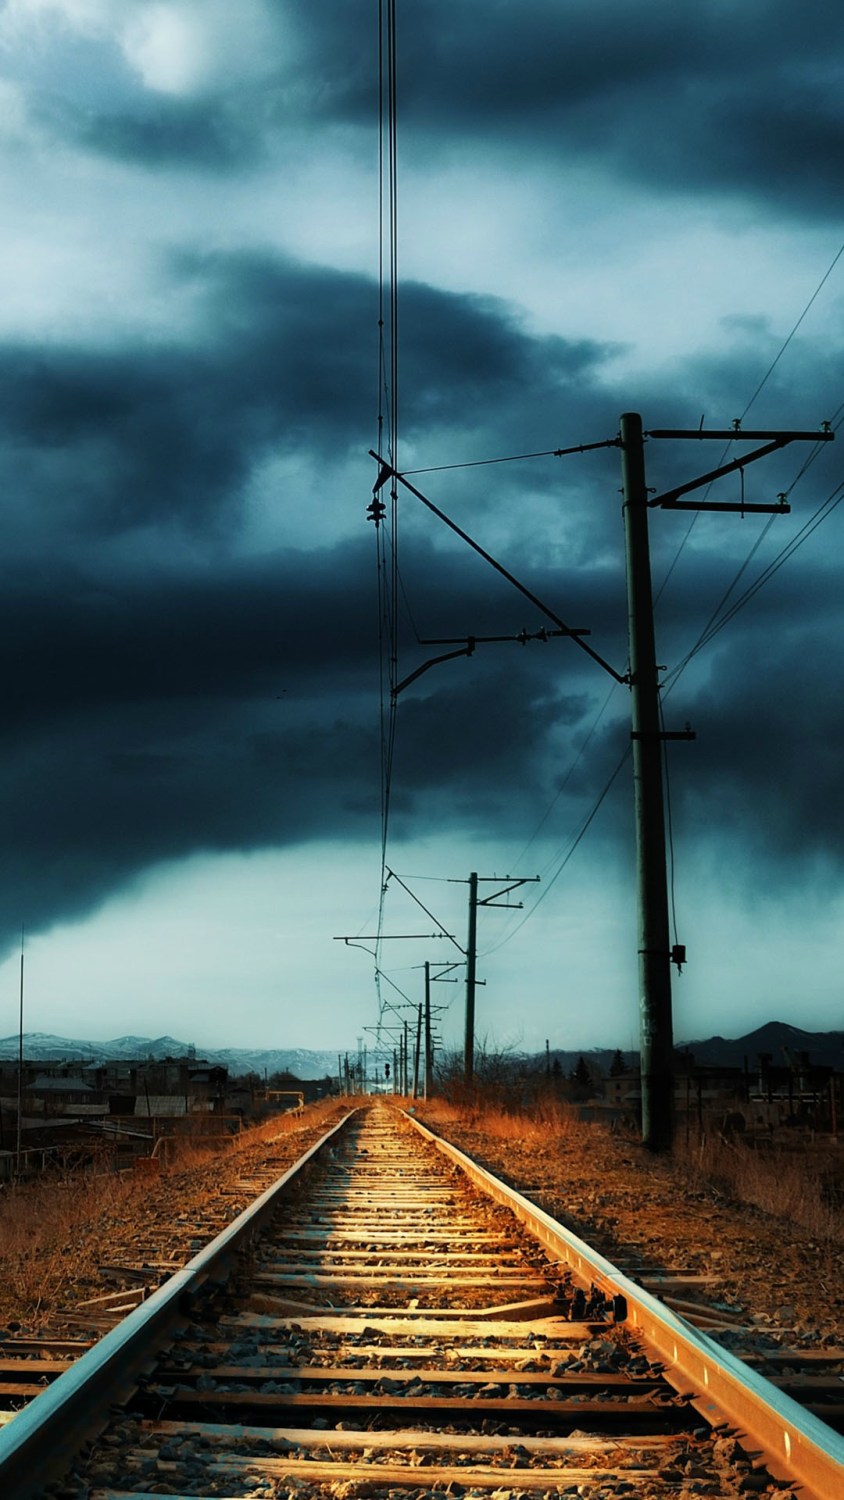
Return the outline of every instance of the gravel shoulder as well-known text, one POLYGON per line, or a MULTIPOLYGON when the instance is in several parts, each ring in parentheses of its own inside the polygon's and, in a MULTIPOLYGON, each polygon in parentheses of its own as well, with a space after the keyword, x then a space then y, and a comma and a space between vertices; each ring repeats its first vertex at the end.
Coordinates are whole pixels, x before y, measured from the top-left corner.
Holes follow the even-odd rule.
MULTIPOLYGON (((673 1160, 653 1157, 634 1142, 611 1135, 603 1126, 568 1121, 554 1131, 523 1118, 463 1113, 439 1101, 416 1106, 417 1117, 519 1190, 631 1274, 660 1267, 714 1278, 681 1291, 683 1299, 722 1310, 726 1324, 746 1331, 733 1337, 728 1326, 719 1336, 725 1344, 748 1342, 747 1330, 756 1331, 761 1348, 774 1342, 844 1346, 844 1243, 816 1236, 793 1222, 734 1201, 673 1160)), ((62 1181, 26 1183, 0 1197, 0 1235, 5 1273, 0 1285, 0 1338, 32 1336, 98 1337, 114 1319, 108 1305, 91 1300, 138 1284, 138 1268, 149 1267, 151 1287, 179 1268, 245 1208, 260 1189, 262 1173, 281 1174, 357 1101, 328 1100, 238 1143, 232 1150, 165 1169, 158 1177, 75 1174, 62 1181), (119 1267, 136 1269, 122 1280, 119 1267)))
POLYGON ((24 1181, 0 1194, 0 1244, 4 1271, 0 1283, 0 1343, 23 1337, 96 1339, 118 1319, 122 1292, 138 1295, 139 1287, 150 1291, 183 1266, 251 1203, 261 1190, 293 1164, 349 1110, 348 1100, 329 1100, 307 1107, 303 1114, 285 1116, 235 1139, 228 1149, 192 1154, 154 1173, 77 1171, 24 1181))
POLYGON ((638 1143, 612 1135, 605 1127, 572 1121, 556 1132, 537 1127, 525 1116, 504 1125, 502 1116, 457 1114, 452 1107, 433 1101, 414 1110, 423 1122, 520 1191, 635 1277, 637 1267, 687 1271, 716 1278, 680 1293, 684 1299, 723 1309, 726 1321, 751 1332, 733 1336, 728 1328, 718 1336, 724 1344, 783 1343, 844 1347, 844 1242, 816 1236, 792 1221, 730 1199, 680 1163, 648 1153, 638 1143))

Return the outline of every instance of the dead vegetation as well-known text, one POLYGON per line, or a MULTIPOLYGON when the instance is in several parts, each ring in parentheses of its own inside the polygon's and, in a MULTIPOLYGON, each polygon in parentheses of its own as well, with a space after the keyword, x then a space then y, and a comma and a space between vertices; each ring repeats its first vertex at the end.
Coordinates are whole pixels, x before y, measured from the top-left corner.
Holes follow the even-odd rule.
POLYGON ((103 1261, 136 1258, 146 1243, 169 1241, 176 1251, 185 1246, 173 1269, 195 1252, 197 1236, 208 1239, 207 1210, 219 1190, 236 1181, 246 1167, 269 1154, 291 1165, 342 1111, 336 1100, 323 1100, 300 1113, 279 1116, 237 1136, 210 1140, 201 1136, 182 1138, 172 1159, 156 1159, 154 1171, 114 1171, 106 1157, 98 1157, 93 1166, 67 1171, 48 1171, 38 1177, 10 1183, 0 1193, 0 1249, 4 1273, 0 1281, 0 1329, 19 1324, 37 1330, 76 1305, 82 1294, 104 1289, 98 1271, 103 1261))
POLYGON ((673 1156, 654 1156, 643 1148, 634 1133, 579 1119, 576 1107, 558 1099, 521 1106, 511 1098, 503 1109, 499 1096, 480 1087, 464 1105, 437 1099, 416 1108, 423 1121, 501 1176, 618 1264, 688 1267, 708 1277, 707 1297, 742 1308, 765 1326, 777 1326, 785 1308, 788 1323, 811 1339, 822 1335, 844 1343, 844 1226, 841 1211, 830 1198, 831 1153, 808 1140, 752 1142, 721 1137, 716 1123, 700 1137, 682 1138, 673 1156))
MULTIPOLYGON (((679 1129, 674 1151, 667 1162, 685 1187, 703 1187, 731 1202, 755 1207, 791 1226, 798 1225, 815 1237, 844 1245, 844 1221, 836 1185, 837 1173, 844 1173, 841 1150, 834 1144, 822 1145, 789 1132, 776 1139, 724 1134, 720 1127, 721 1116, 704 1122, 703 1133, 696 1126, 688 1134, 679 1129)), ((439 1098, 430 1105, 442 1130, 457 1121, 491 1140, 549 1147, 555 1142, 579 1145, 584 1153, 592 1152, 597 1141, 609 1133, 609 1126, 581 1119, 577 1106, 550 1093, 521 1102, 514 1096, 502 1107, 499 1088, 481 1084, 466 1092, 464 1103, 439 1098)), ((621 1131, 618 1138, 636 1142, 634 1133, 621 1131)))

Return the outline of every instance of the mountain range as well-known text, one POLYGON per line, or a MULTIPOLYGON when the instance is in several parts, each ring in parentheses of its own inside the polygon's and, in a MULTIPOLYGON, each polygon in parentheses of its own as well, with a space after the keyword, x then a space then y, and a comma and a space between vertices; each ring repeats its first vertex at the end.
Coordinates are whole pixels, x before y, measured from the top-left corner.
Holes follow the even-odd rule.
MULTIPOLYGON (((34 1032, 24 1034, 23 1043, 24 1059, 30 1062, 66 1061, 92 1064, 118 1060, 132 1061, 193 1058, 217 1066, 227 1067, 232 1077, 254 1072, 262 1076, 287 1071, 302 1080, 337 1075, 338 1053, 301 1049, 258 1049, 248 1048, 204 1049, 169 1036, 152 1039, 132 1035, 101 1042, 93 1042, 34 1032)), ((20 1037, 16 1034, 0 1040, 0 1060, 17 1061, 20 1037)))
MULTIPOLYGON (((338 1053, 321 1050, 240 1048, 204 1049, 169 1036, 152 1039, 129 1035, 103 1042, 69 1039, 45 1033, 24 1033, 24 1058, 31 1062, 63 1061, 93 1063, 109 1061, 195 1057, 199 1061, 226 1067, 232 1077, 253 1072, 263 1077, 286 1071, 304 1080, 337 1075, 338 1053)), ((734 1039, 717 1036, 678 1044, 677 1051, 691 1051, 696 1064, 742 1066, 745 1059, 751 1068, 757 1064, 760 1054, 769 1054, 774 1065, 782 1065, 802 1052, 808 1053, 810 1062, 844 1072, 844 1031, 812 1033, 783 1022, 770 1022, 750 1033, 734 1039)), ((607 1072, 614 1055, 613 1049, 597 1048, 584 1051, 553 1049, 550 1054, 567 1074, 575 1066, 580 1055, 603 1072, 607 1072)), ((0 1040, 0 1061, 16 1061, 20 1041, 17 1034, 0 1040)), ((635 1067, 639 1054, 625 1053, 628 1064, 635 1067)), ((536 1064, 541 1057, 524 1055, 524 1061, 536 1064)))

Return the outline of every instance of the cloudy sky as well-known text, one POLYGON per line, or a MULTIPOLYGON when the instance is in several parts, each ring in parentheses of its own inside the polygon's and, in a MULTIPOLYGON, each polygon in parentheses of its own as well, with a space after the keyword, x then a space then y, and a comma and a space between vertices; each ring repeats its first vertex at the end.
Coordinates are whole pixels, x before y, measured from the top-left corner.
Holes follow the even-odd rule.
MULTIPOLYGON (((379 1015, 371 956, 334 939, 376 930, 380 890, 381 738, 375 532, 365 513, 375 476, 379 378, 378 6, 342 0, 6 0, 0 11, 0 488, 3 523, 0 1036, 17 1029, 20 928, 26 927, 26 1029, 89 1038, 167 1033, 202 1044, 350 1048, 379 1015)), ((844 404, 842 209, 844 15, 826 1, 629 5, 626 0, 398 0, 399 468, 416 471, 614 439, 622 411, 641 411, 646 427, 817 428, 844 404)), ((840 1028, 844 853, 841 436, 819 452, 804 444, 746 471, 746 499, 769 502, 788 492, 790 516, 650 513, 667 727, 695 726, 697 742, 670 747, 676 933, 690 957, 674 991, 677 1036, 735 1035, 775 1017, 812 1029, 840 1028), (750 587, 752 596, 683 666, 690 652, 750 587)), ((484 646, 421 677, 398 698, 387 863, 464 945, 468 874, 539 876, 520 911, 481 910, 478 1029, 488 1046, 634 1046, 637 1032, 631 781, 629 746, 629 695, 568 640, 484 646)), ((618 452, 418 473, 414 482, 623 674, 627 655, 618 452)), ((536 632, 544 617, 405 491, 399 498, 400 676, 433 654, 424 639, 536 632)), ((383 944, 384 998, 420 1000, 422 962, 461 956, 445 938, 383 944)), ((715 464, 722 447, 652 440, 647 451, 649 483, 662 490, 715 464)), ((396 880, 383 908, 386 933, 434 931, 396 880)), ((443 1040, 460 1038, 462 990, 441 985, 443 1040)), ((738 500, 737 476, 710 497, 738 500)))

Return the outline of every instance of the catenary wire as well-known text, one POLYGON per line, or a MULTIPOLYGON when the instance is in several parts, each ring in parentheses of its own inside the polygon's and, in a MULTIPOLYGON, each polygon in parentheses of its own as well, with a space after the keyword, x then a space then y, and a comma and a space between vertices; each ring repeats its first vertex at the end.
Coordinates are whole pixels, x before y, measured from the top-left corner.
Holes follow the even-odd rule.
POLYGON ((570 861, 601 807, 618 775, 632 752, 632 747, 629 743, 587 815, 582 821, 576 834, 572 837, 560 862, 551 878, 545 883, 536 899, 515 926, 496 943, 481 953, 478 957, 486 957, 498 951, 516 935, 544 901, 570 861))
MULTIPOLYGON (((743 410, 739 421, 743 422, 781 359, 827 281, 844 253, 844 243, 842 243, 829 266, 776 354, 743 410)), ((696 512, 692 517, 663 580, 655 596, 654 607, 656 608, 679 561, 701 512, 696 512)), ((723 463, 730 446, 728 442, 723 450, 719 463, 723 463)), ((704 492, 704 501, 712 488, 711 483, 704 492)), ((817 455, 814 453, 800 474, 817 455)))
MULTIPOLYGON (((382 444, 386 417, 387 447, 394 464, 398 445, 398 346, 397 145, 396 50, 395 0, 378 0, 378 165, 379 187, 378 228, 378 443, 382 444), (389 305, 389 352, 385 340, 385 315, 389 305)), ((380 986, 380 960, 386 900, 386 864, 397 726, 397 705, 393 691, 398 675, 398 619, 397 486, 392 484, 389 533, 376 519, 378 602, 381 760, 381 869, 375 953, 375 984, 380 1008, 383 1003, 380 986)))
MULTIPOLYGON (((745 605, 831 513, 844 498, 844 493, 835 490, 816 514, 720 620, 721 613, 766 537, 775 518, 770 517, 711 615, 693 648, 664 682, 660 702, 660 714, 664 699, 690 661, 745 605)), ((575 851, 625 760, 626 755, 619 764, 553 877, 518 923, 486 953, 495 952, 515 935, 539 906, 575 851)), ((843 243, 743 410, 740 421, 748 414, 844 252, 843 243)), ((675 944, 677 939, 674 844, 667 743, 663 741, 665 777, 671 916, 675 944)), ((548 818, 594 732, 615 688, 614 684, 578 755, 518 861, 517 866, 532 845, 548 818)), ((700 514, 696 511, 679 545, 654 601, 656 607, 675 569, 700 514)), ((825 445, 818 442, 812 449, 789 487, 789 494, 804 476, 825 445)), ((840 406, 833 417, 833 427, 844 406, 840 406)), ((729 442, 724 449, 723 459, 730 447, 729 442)))

